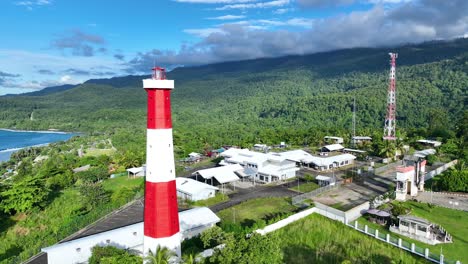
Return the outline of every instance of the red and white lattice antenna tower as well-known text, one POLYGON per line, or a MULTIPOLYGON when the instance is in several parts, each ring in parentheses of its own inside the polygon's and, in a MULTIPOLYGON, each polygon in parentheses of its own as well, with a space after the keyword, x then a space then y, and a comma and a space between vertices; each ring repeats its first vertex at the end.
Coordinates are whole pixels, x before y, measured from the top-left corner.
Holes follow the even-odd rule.
POLYGON ((158 246, 165 247, 176 252, 180 257, 180 240, 177 197, 175 175, 175 169, 173 149, 173 138, 172 127, 170 94, 174 87, 174 80, 166 80, 166 73, 164 68, 154 67, 153 70, 152 79, 143 79, 143 86, 147 93, 147 146, 145 194, 144 217, 144 242, 143 240, 144 255, 147 255, 150 250, 155 253, 158 246))
POLYGON ((389 83, 387 101, 387 109, 385 121, 384 126, 384 133, 383 140, 395 140, 396 138, 396 82, 395 78, 396 64, 396 59, 399 55, 396 53, 389 53, 390 57, 391 57, 390 64, 391 65, 389 77, 389 83))

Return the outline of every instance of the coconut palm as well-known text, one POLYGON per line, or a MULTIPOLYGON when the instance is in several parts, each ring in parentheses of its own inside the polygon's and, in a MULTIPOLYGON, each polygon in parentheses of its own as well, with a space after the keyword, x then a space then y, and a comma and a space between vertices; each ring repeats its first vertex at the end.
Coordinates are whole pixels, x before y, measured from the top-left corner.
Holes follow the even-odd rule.
POLYGON ((165 247, 162 247, 158 245, 155 252, 151 250, 149 250, 148 255, 144 257, 145 263, 152 264, 169 264, 170 262, 169 263, 170 258, 176 256, 176 254, 172 251, 165 247))
POLYGON ((395 143, 389 140, 384 140, 380 146, 379 145, 380 150, 379 151, 379 155, 383 155, 383 157, 388 158, 390 158, 394 156, 395 154, 395 143))
POLYGON ((196 257, 192 254, 187 254, 189 255, 184 255, 182 258, 183 264, 195 264, 196 262, 196 257))

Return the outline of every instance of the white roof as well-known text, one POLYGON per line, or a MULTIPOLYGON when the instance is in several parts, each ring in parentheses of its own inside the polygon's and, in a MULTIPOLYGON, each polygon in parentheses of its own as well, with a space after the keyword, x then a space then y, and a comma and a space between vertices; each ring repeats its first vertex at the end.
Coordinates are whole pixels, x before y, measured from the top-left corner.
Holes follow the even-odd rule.
POLYGON ((424 150, 418 151, 413 154, 413 156, 419 157, 423 158, 429 155, 433 155, 437 152, 436 151, 435 149, 426 149, 424 150))
POLYGON ((352 152, 361 153, 366 153, 366 151, 362 150, 355 149, 345 148, 344 151, 352 152))
POLYGON ((244 170, 242 166, 238 164, 234 164, 230 165, 226 165, 224 166, 207 169, 197 171, 194 173, 198 173, 201 176, 206 179, 210 179, 214 177, 219 183, 226 183, 236 181, 240 180, 239 179, 239 178, 234 172, 241 170, 244 170))
POLYGON ((333 156, 314 156, 302 150, 292 150, 294 151, 290 151, 279 153, 287 159, 290 160, 297 162, 310 163, 316 164, 318 166, 328 166, 334 163, 335 162, 340 162, 348 160, 353 160, 357 158, 353 155, 347 153, 333 156))
POLYGON ((330 181, 331 179, 332 178, 325 176, 319 175, 314 179, 322 181, 330 181))
POLYGON ((442 143, 442 142, 431 140, 427 140, 423 139, 421 140, 417 140, 417 142, 421 143, 430 144, 434 146, 435 147, 437 147, 441 145, 442 143))
POLYGON ((207 207, 199 207, 180 212, 179 213, 179 218, 180 228, 182 232, 188 231, 194 229, 211 224, 215 223, 220 222, 220 218, 207 207))
POLYGON ((200 153, 192 152, 188 155, 191 156, 201 156, 201 154, 200 153))
POLYGON ((219 190, 219 188, 188 178, 180 177, 176 177, 176 189, 184 193, 191 194, 195 194, 200 192, 204 190, 219 190))
POLYGON ((343 138, 342 137, 330 136, 326 136, 323 138, 328 139, 343 140, 343 138))
POLYGON ((344 149, 344 147, 340 144, 330 144, 332 145, 327 145, 322 148, 324 148, 329 149, 327 150, 334 151, 344 149))
POLYGON ((143 171, 143 167, 139 167, 135 168, 130 168, 125 170, 133 174, 136 174, 143 171))
POLYGON ((372 138, 368 136, 355 136, 351 138, 354 140, 372 140, 372 138))

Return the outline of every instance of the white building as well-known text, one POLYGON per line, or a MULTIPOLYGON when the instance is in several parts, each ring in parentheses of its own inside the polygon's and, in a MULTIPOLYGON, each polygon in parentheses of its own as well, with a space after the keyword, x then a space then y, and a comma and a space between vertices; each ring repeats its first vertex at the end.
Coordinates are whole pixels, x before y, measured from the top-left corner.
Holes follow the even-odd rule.
MULTIPOLYGON (((53 264, 58 263, 63 264, 86 263, 91 256, 91 250, 95 245, 104 246, 113 246, 124 249, 133 249, 141 254, 143 250, 143 222, 141 221, 136 223, 118 227, 113 229, 95 233, 86 236, 82 236, 75 239, 65 241, 46 248, 42 248, 42 253, 26 263, 36 263, 53 264)), ((209 208, 201 207, 179 212, 180 233, 182 240, 187 239, 200 234, 205 230, 213 226, 221 220, 209 208)), ((144 217, 141 214, 141 219, 144 217)))
POLYGON ((344 147, 340 144, 330 144, 332 145, 327 145, 321 148, 322 153, 323 152, 327 152, 340 151, 344 149, 344 147))
POLYGON ((281 180, 285 180, 296 176, 295 174, 299 169, 295 167, 295 162, 289 160, 280 154, 272 152, 267 154, 251 151, 247 149, 237 149, 231 148, 220 155, 225 157, 224 164, 238 164, 246 169, 256 171, 253 175, 253 180, 257 182, 269 183, 281 180))
POLYGON ((204 182, 210 181, 211 185, 215 184, 214 183, 213 178, 219 183, 223 185, 224 184, 230 183, 234 182, 239 181, 239 177, 235 174, 243 170, 243 167, 237 164, 232 164, 234 165, 229 165, 207 169, 199 170, 193 173, 198 181, 200 176, 202 178, 206 181, 204 182))
POLYGON ((417 140, 417 142, 425 145, 429 145, 433 147, 439 147, 442 143, 442 142, 431 140, 421 139, 423 140, 417 140))
POLYGON ((327 143, 342 144, 344 143, 344 141, 342 137, 330 136, 325 136, 324 139, 327 143))
POLYGON ((410 165, 397 167, 396 178, 396 200, 405 201, 407 195, 413 197, 417 196, 419 190, 424 190, 424 179, 426 160, 422 160, 410 165))
POLYGON ((146 167, 144 166, 140 167, 126 169, 129 178, 130 177, 140 177, 145 176, 146 171, 146 167))
POLYGON ((302 150, 295 150, 280 153, 278 153, 287 159, 295 162, 297 166, 312 168, 322 171, 345 166, 349 165, 354 163, 356 156, 347 153, 335 155, 325 156, 316 156, 302 150))
POLYGON ((182 177, 177 177, 176 182, 177 196, 182 199, 194 201, 203 200, 214 197, 219 188, 188 178, 182 177))
POLYGON ((366 142, 368 142, 372 141, 372 138, 368 136, 353 136, 351 142, 354 144, 358 144, 366 142))

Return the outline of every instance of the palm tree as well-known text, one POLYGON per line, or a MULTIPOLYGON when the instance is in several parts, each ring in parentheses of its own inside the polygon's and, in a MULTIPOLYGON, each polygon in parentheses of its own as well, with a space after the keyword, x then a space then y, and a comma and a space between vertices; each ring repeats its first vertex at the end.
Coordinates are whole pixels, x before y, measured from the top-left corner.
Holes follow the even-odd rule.
POLYGON ((379 155, 383 155, 386 158, 390 158, 394 156, 395 154, 395 144, 392 142, 388 140, 384 140, 380 146, 379 145, 380 150, 379 151, 379 155))
POLYGON ((152 264, 170 264, 169 260, 176 255, 173 251, 170 250, 166 247, 161 247, 159 244, 154 253, 151 249, 145 257, 144 256, 145 263, 152 264))
POLYGON ((184 261, 181 263, 186 264, 195 264, 196 262, 196 257, 192 254, 187 254, 189 255, 184 255, 182 259, 184 261))

